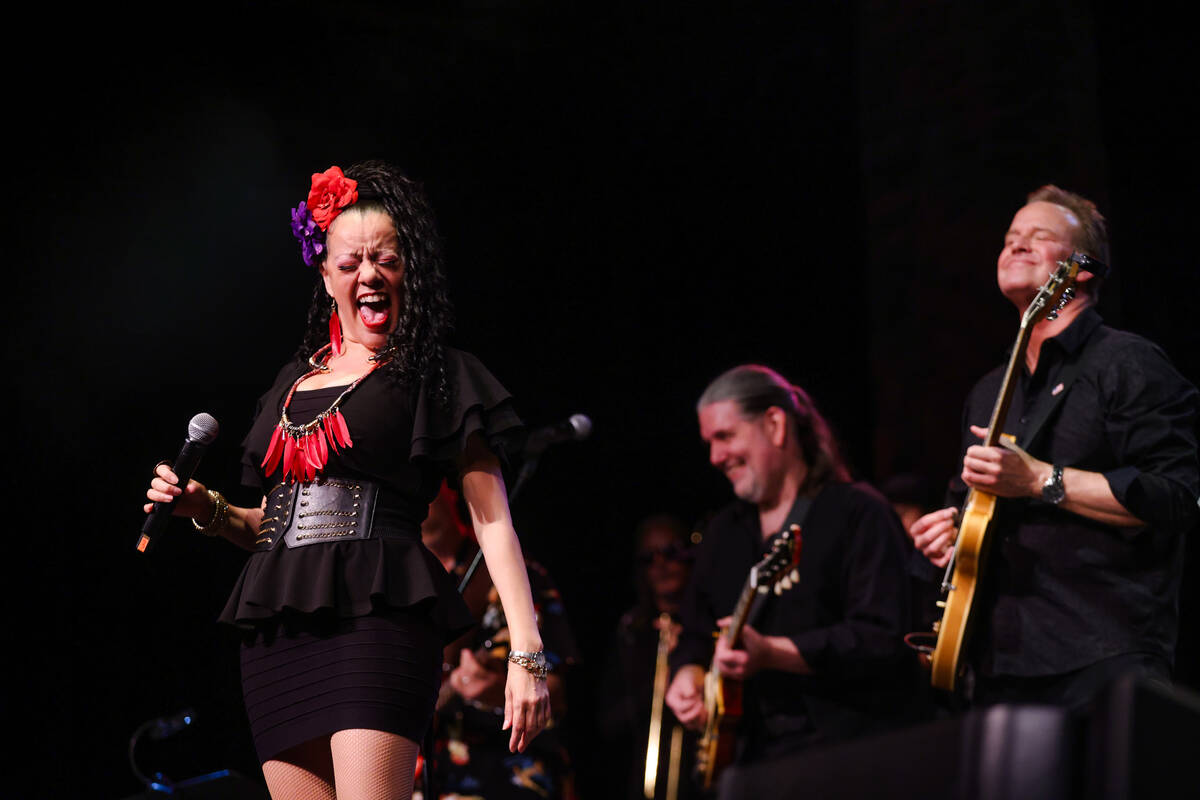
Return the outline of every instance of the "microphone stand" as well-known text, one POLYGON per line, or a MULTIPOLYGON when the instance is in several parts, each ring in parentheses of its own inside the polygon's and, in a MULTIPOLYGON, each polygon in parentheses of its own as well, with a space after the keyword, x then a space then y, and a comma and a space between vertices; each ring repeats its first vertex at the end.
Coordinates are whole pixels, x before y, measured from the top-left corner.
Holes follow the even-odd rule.
MULTIPOLYGON (((430 756, 433 752, 434 734, 434 725, 431 724, 423 746, 425 757, 422 778, 424 800, 439 800, 435 790, 430 756)), ((534 455, 524 461, 512 486, 508 492, 508 502, 511 507, 520 490, 536 470, 538 463, 539 455, 534 455)), ((478 548, 458 587, 460 595, 464 593, 482 558, 482 549, 478 548)))

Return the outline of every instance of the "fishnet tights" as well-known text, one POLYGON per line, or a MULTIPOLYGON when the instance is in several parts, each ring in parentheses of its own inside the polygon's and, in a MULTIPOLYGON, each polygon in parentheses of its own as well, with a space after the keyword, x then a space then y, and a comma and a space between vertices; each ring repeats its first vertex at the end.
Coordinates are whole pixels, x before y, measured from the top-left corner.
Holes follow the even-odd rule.
POLYGON ((395 734, 365 729, 352 729, 338 732, 328 739, 316 739, 292 749, 262 766, 272 800, 408 800, 412 794, 414 769, 418 750, 417 743, 395 734))

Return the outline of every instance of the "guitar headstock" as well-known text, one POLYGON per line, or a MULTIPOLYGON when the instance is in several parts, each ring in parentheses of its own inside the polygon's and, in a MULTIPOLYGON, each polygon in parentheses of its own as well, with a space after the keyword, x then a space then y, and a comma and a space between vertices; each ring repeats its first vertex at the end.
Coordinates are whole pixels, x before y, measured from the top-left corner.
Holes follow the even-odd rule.
POLYGON ((770 549, 752 569, 750 579, 752 587, 761 594, 773 589, 777 595, 792 586, 798 579, 797 567, 801 549, 801 533, 799 525, 793 525, 772 540, 770 549))
POLYGON ((1056 319, 1059 312, 1074 298, 1076 277, 1080 271, 1088 271, 1098 275, 1105 271, 1104 265, 1080 252, 1073 252, 1067 260, 1058 262, 1055 272, 1051 273, 1025 312, 1022 325, 1027 326, 1034 324, 1044 318, 1050 320, 1056 319))

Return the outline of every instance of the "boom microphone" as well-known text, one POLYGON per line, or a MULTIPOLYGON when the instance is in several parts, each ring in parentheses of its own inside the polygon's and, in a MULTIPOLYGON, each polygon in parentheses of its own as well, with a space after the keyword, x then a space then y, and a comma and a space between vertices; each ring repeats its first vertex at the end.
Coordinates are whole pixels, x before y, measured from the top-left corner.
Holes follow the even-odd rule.
MULTIPOLYGON (((188 434, 177 458, 172 465, 172 469, 178 477, 180 488, 185 488, 208 445, 215 439, 219 429, 216 419, 207 413, 201 413, 194 416, 189 423, 188 434)), ((177 497, 173 497, 169 502, 155 502, 145 522, 135 547, 140 552, 148 552, 158 535, 162 533, 172 513, 177 497)))
POLYGON ((586 439, 592 431, 592 421, 585 414, 574 414, 566 421, 534 430, 528 436, 524 450, 525 455, 538 455, 550 446, 559 442, 578 441, 586 439))

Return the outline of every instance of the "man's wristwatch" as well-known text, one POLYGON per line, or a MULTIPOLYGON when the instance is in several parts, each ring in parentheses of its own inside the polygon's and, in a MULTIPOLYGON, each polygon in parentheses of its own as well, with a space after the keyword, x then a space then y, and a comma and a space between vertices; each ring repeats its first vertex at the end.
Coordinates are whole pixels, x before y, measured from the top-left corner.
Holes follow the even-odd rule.
POLYGON ((1065 496, 1065 489, 1063 481, 1063 467, 1060 465, 1053 465, 1051 475, 1045 482, 1042 487, 1042 498, 1045 502, 1056 505, 1062 502, 1065 496))

